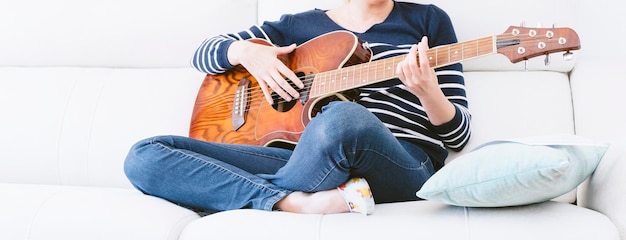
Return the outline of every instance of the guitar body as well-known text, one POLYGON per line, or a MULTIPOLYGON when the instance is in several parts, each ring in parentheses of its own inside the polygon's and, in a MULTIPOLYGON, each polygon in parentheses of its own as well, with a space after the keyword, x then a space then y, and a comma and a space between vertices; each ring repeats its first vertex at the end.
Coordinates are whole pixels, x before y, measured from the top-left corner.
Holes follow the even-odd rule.
MULTIPOLYGON (((286 103, 281 99, 275 98, 274 102, 279 102, 272 105, 267 102, 258 83, 241 65, 236 67, 222 74, 206 76, 199 90, 194 107, 190 130, 190 137, 213 142, 267 146, 278 146, 297 143, 305 127, 311 119, 319 110, 320 104, 325 103, 327 97, 313 98, 306 96, 286 103)), ((291 54, 279 57, 283 63, 299 76, 311 82, 316 73, 322 72, 369 61, 372 53, 363 47, 359 39, 350 32, 338 31, 326 34, 313 39, 296 48, 291 54)), ((271 45, 261 40, 249 40, 258 44, 271 45)), ((300 95, 306 95, 306 88, 300 95)))

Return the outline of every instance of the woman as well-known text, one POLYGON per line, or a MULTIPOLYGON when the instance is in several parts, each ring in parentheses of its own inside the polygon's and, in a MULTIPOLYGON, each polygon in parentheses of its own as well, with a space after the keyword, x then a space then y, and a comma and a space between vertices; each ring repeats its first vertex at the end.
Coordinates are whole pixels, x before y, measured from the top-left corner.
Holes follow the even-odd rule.
POLYGON ((239 33, 211 37, 204 41, 195 53, 192 63, 195 68, 205 73, 219 74, 237 65, 242 65, 255 77, 262 89, 268 102, 272 102, 272 91, 287 101, 298 97, 304 84, 293 72, 277 59, 277 55, 290 53, 299 45, 319 35, 338 30, 347 30, 353 33, 371 48, 374 60, 407 53, 406 59, 396 66, 397 78, 361 88, 358 102, 332 102, 311 120, 294 149, 212 143, 178 136, 160 136, 144 140, 134 145, 126 159, 125 171, 132 184, 145 193, 160 197, 187 207, 208 210, 224 210, 246 208, 304 213, 332 213, 355 212, 370 214, 377 203, 418 200, 415 193, 432 174, 444 164, 448 149, 461 150, 470 137, 470 115, 468 110, 461 64, 455 64, 434 70, 430 67, 426 53, 429 47, 454 43, 457 41, 451 21, 445 12, 435 6, 382 0, 352 0, 337 8, 326 11, 318 9, 292 15, 285 15, 277 22, 268 22, 239 33), (264 38, 279 47, 259 45, 244 40, 252 38, 264 38), (294 83, 296 87, 292 87, 285 78, 294 83))

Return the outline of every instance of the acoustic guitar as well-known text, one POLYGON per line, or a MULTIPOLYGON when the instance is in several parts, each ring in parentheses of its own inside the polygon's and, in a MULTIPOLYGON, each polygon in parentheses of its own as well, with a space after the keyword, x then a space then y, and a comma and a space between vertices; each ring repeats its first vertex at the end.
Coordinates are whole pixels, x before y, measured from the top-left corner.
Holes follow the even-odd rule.
MULTIPOLYGON (((318 113, 323 105, 335 100, 351 100, 350 93, 357 88, 395 78, 396 65, 407 56, 403 55, 371 61, 371 52, 355 35, 347 31, 335 31, 317 37, 297 47, 292 53, 278 57, 305 83, 305 88, 300 90, 300 98, 288 102, 273 93, 274 104, 270 104, 265 98, 256 80, 241 65, 218 75, 207 74, 198 92, 193 112, 190 128, 190 137, 214 142, 287 147, 296 144, 309 121, 318 113)), ((528 28, 511 26, 503 34, 485 37, 469 41, 435 47, 428 50, 427 54, 431 67, 436 68, 480 57, 498 53, 504 55, 513 63, 556 52, 563 52, 570 56, 572 50, 580 50, 580 41, 576 32, 569 28, 528 28)), ((267 42, 253 38, 254 43, 272 46, 267 42)))

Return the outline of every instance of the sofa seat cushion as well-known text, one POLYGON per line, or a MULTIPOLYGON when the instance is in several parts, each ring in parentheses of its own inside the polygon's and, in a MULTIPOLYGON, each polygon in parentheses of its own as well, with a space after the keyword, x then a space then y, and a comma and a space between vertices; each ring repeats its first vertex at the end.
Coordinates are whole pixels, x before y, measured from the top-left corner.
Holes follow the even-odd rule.
POLYGON ((13 184, 0 183, 0 191, 3 196, 0 200, 0 225, 2 229, 0 233, 0 239, 63 239, 68 240, 75 239, 79 240, 90 239, 178 239, 179 234, 187 223, 199 218, 196 213, 163 200, 145 195, 135 190, 129 189, 41 185, 13 184))
POLYGON ((552 201, 531 205, 502 208, 473 208, 452 206, 432 201, 416 201, 399 203, 379 204, 372 215, 366 216, 355 214, 310 215, 281 212, 271 212, 256 210, 239 210, 220 212, 192 222, 181 233, 181 240, 227 239, 312 239, 438 239, 495 240, 507 239, 511 240, 544 239, 620 239, 617 230, 607 217, 594 211, 566 203, 552 201))

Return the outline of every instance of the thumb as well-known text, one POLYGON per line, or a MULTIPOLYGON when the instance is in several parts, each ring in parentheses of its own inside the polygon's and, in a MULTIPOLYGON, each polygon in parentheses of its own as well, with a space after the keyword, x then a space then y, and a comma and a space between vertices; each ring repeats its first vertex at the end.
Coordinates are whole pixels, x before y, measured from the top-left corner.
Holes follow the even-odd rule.
POLYGON ((294 44, 288 45, 290 46, 280 47, 278 48, 277 51, 278 54, 285 54, 290 53, 295 50, 296 46, 295 42, 294 44))

